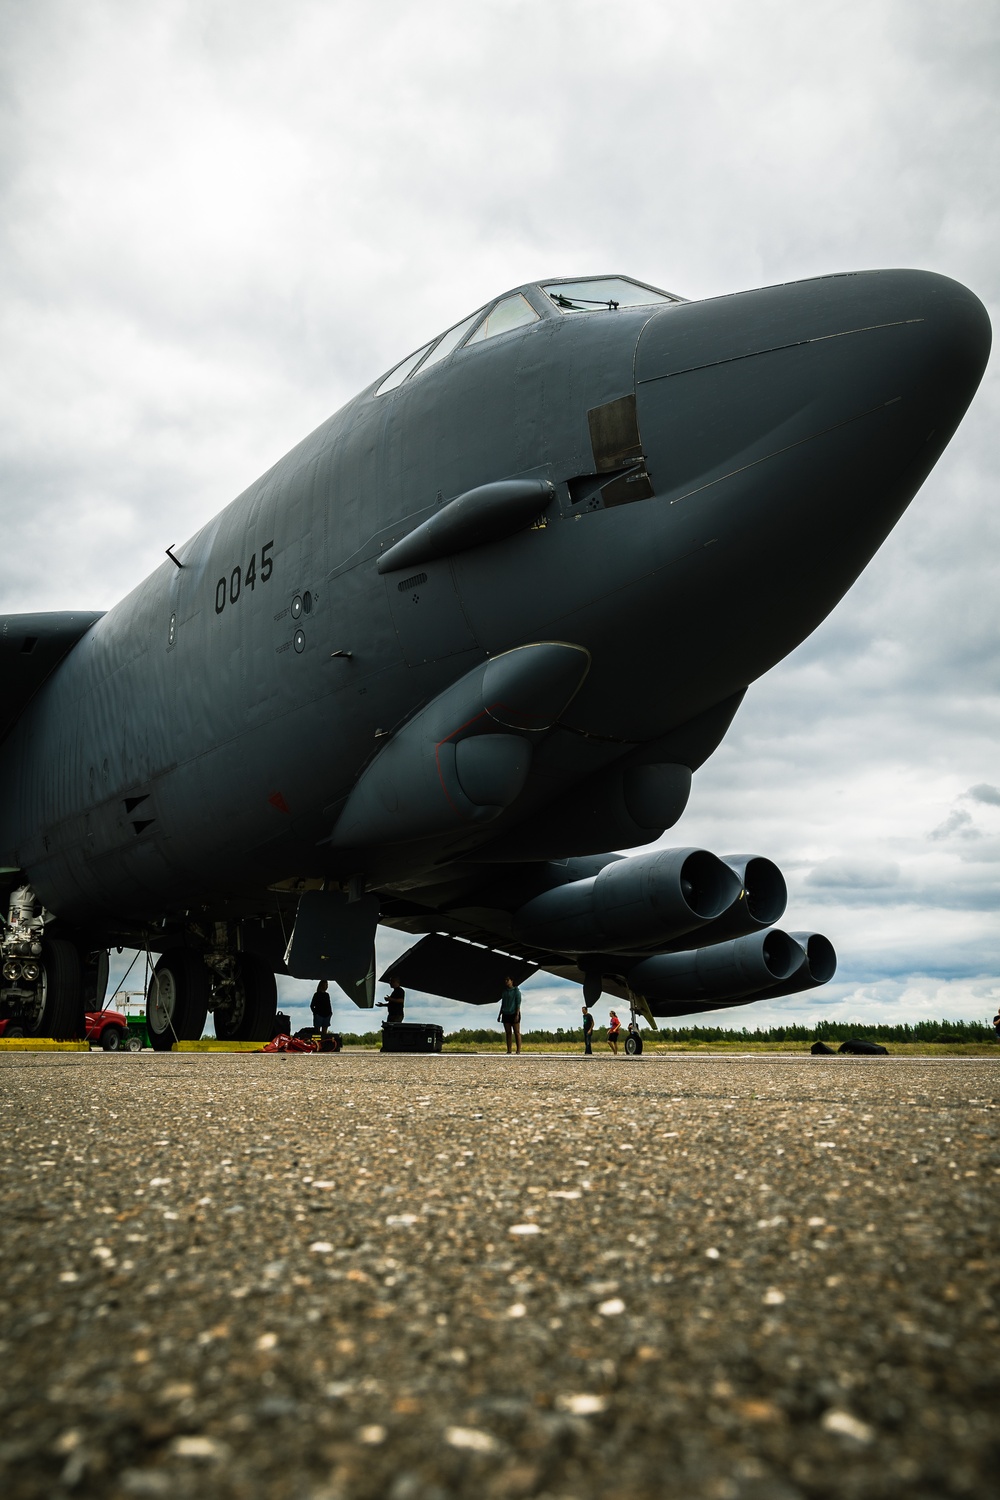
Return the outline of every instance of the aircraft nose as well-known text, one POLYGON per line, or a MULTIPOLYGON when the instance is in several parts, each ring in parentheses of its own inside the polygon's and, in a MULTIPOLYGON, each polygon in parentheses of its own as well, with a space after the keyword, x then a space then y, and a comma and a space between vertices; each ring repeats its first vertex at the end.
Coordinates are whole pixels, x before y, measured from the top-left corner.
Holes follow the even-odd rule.
POLYGON ((830 277, 664 309, 646 323, 636 352, 637 412, 648 467, 657 496, 707 507, 736 498, 780 505, 811 496, 819 506, 834 484, 841 498, 862 506, 883 536, 922 481, 958 425, 983 375, 991 347, 991 326, 984 306, 967 288, 948 278, 920 271, 884 271, 830 277))

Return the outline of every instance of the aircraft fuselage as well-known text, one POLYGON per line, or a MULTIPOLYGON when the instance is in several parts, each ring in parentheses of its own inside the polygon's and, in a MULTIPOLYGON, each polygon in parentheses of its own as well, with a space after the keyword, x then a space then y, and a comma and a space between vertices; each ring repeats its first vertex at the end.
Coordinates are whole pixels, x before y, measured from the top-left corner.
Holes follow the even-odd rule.
POLYGON ((946 445, 974 392, 989 352, 989 326, 980 303, 957 282, 902 270, 830 277, 714 299, 563 314, 537 286, 522 288, 538 320, 462 349, 383 395, 374 384, 315 431, 187 542, 85 634, 37 694, 0 750, 0 862, 23 870, 46 908, 76 925, 150 921, 191 906, 237 901, 287 880, 360 877, 374 890, 416 883, 450 860, 509 836, 567 790, 732 699, 803 640, 837 603, 877 549, 946 445), (582 687, 538 748, 522 795, 492 824, 359 851, 329 841, 361 770, 415 710, 486 659, 540 640, 573 643, 591 657, 582 687), (523 479, 547 480, 553 494, 534 524, 407 569, 379 573, 380 556, 457 496, 485 484, 523 479))

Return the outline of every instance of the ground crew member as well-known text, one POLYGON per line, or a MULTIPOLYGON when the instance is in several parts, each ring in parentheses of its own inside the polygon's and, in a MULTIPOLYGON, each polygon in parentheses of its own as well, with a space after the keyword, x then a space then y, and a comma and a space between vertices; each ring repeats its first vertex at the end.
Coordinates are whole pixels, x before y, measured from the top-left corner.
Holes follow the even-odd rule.
POLYGON ((618 1055, 618 1037, 621 1027, 621 1023, 614 1010, 611 1010, 609 1026, 607 1037, 609 1045, 616 1056, 618 1055))
POLYGON ((324 1037, 328 1032, 332 1015, 332 1005, 328 991, 330 982, 326 979, 321 979, 313 996, 310 1005, 313 1017, 313 1025, 324 1037))
POLYGON ((516 1053, 521 1054, 521 1033, 520 1029, 521 1017, 521 998, 519 989, 514 983, 513 979, 508 976, 504 982, 504 988, 502 993, 498 1018, 503 1024, 505 1034, 507 1055, 511 1054, 512 1046, 512 1038, 516 1043, 516 1053))
POLYGON ((385 1024, 391 1025, 402 1024, 404 1019, 405 992, 399 984, 395 976, 389 976, 389 981, 392 987, 386 1000, 378 1003, 379 1007, 388 1009, 385 1024))
POLYGON ((594 1021, 586 1002, 582 1009, 583 1021, 584 1051, 585 1055, 592 1055, 592 1036, 594 1028, 594 1021))

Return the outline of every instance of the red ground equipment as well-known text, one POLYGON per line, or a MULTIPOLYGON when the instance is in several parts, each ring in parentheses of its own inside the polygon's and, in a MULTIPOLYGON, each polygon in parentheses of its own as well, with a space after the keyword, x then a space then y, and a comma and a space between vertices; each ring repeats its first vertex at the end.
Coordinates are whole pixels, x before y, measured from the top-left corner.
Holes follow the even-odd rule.
POLYGON ((116 1011, 104 1010, 93 1012, 87 1012, 85 1018, 86 1027, 85 1036, 87 1041, 101 1046, 103 1050, 112 1051, 122 1050, 127 1046, 129 1023, 125 1015, 116 1011))
POLYGON ((282 1052, 290 1053, 340 1052, 342 1046, 341 1035, 332 1033, 325 1036, 317 1034, 310 1036, 279 1034, 259 1050, 270 1053, 282 1052))

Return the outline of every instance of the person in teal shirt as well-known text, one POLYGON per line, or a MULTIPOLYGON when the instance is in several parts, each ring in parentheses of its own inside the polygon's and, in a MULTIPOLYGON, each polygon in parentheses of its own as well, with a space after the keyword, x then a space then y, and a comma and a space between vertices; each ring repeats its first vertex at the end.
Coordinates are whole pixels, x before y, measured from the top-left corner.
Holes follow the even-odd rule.
POLYGON ((516 1044, 516 1053, 521 1054, 521 1033, 520 1029, 521 1015, 521 998, 519 989, 514 983, 513 979, 508 976, 504 982, 504 987, 501 997, 498 1019, 502 1022, 505 1034, 507 1055, 512 1053, 512 1039, 516 1044))

